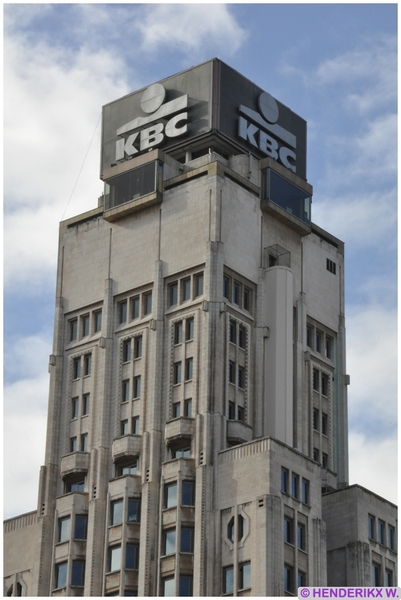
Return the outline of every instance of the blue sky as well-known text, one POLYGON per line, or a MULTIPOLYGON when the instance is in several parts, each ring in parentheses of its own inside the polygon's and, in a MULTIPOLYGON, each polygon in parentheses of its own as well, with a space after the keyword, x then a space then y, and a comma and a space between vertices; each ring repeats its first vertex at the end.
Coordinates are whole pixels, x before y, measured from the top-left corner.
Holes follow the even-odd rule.
POLYGON ((48 358, 51 352, 59 221, 95 207, 102 188, 99 173, 101 106, 116 98, 216 56, 287 105, 308 122, 308 179, 314 188, 312 220, 346 242, 346 292, 347 370, 349 374, 350 480, 397 502, 396 428, 397 408, 396 381, 397 357, 396 215, 397 4, 4 4, 4 192, 4 311, 5 355, 4 438, 7 451, 4 456, 4 512, 6 517, 36 509, 39 468, 43 464, 48 394, 48 358))

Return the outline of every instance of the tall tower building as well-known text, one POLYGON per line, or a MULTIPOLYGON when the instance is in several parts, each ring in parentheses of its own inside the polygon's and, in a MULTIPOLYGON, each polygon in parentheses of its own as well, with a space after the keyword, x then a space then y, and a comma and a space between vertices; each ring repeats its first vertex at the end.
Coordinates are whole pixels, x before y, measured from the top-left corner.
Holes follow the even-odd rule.
MULTIPOLYGON (((104 106, 100 173, 106 188, 96 208, 61 223, 53 352, 50 358, 50 395, 45 463, 41 471, 37 513, 25 516, 26 526, 35 531, 36 554, 29 570, 6 568, 6 588, 16 595, 17 583, 33 596, 82 596, 133 595, 144 596, 294 595, 298 586, 327 585, 326 525, 322 513, 322 490, 330 493, 330 520, 335 528, 334 493, 348 486, 347 397, 348 378, 345 368, 344 284, 344 243, 311 222, 312 187, 306 180, 306 123, 298 115, 216 58, 104 106)), ((395 528, 395 511, 385 518, 395 528)), ((391 562, 391 550, 382 559, 391 562)))

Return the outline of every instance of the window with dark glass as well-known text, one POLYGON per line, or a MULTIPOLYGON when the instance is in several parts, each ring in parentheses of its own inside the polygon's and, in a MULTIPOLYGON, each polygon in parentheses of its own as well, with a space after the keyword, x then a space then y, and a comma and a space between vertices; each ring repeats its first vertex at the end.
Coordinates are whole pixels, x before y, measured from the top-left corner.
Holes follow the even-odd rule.
POLYGON ((322 464, 323 468, 328 468, 328 454, 324 452, 322 452, 322 464))
POLYGON ((323 373, 322 374, 321 381, 322 393, 324 396, 328 396, 329 386, 329 377, 327 374, 323 373))
POLYGON ((310 349, 312 346, 312 333, 313 335, 312 327, 309 325, 307 325, 306 332, 306 344, 310 349))
POLYGON ((71 519, 70 515, 65 517, 59 518, 58 523, 58 542, 63 542, 69 540, 70 536, 71 523, 71 519))
POLYGON ((298 548, 302 550, 306 550, 306 528, 304 524, 298 522, 297 529, 297 542, 298 548))
POLYGON ((192 417, 192 399, 188 399, 184 400, 184 416, 187 417, 192 417))
POLYGON ((152 162, 142 165, 127 172, 119 175, 107 181, 105 185, 105 209, 107 210, 137 199, 146 195, 156 192, 160 183, 159 181, 162 176, 162 166, 157 160, 152 162))
POLYGON ((195 297, 199 297, 199 296, 203 295, 203 274, 200 274, 195 276, 195 297))
POLYGON ((141 376, 138 376, 134 377, 133 385, 134 391, 134 396, 132 397, 136 398, 140 397, 141 393, 141 376))
POLYGON ((238 344, 240 348, 245 349, 246 347, 246 331, 244 327, 243 326, 239 326, 238 337, 238 344))
POLYGON ((314 461, 319 462, 319 455, 320 453, 318 448, 314 447, 313 450, 313 460, 316 460, 314 461))
POLYGON ((322 412, 322 434, 327 436, 328 434, 328 416, 326 413, 322 412))
POLYGON ((293 519, 292 519, 288 517, 284 517, 284 541, 290 544, 293 544, 293 519))
POLYGON ((317 369, 313 369, 313 388, 315 391, 319 391, 319 372, 317 369))
POLYGON ((238 405, 237 410, 237 420, 240 421, 244 421, 245 419, 245 410, 243 406, 238 405))
POLYGON ((192 596, 193 592, 193 576, 191 575, 187 575, 183 574, 185 575, 180 575, 179 582, 179 596, 192 596))
POLYGON ((130 569, 137 570, 139 565, 139 545, 137 544, 127 543, 126 547, 125 568, 130 569))
POLYGON ((83 393, 82 412, 82 416, 89 414, 90 404, 90 395, 89 393, 85 393, 84 395, 83 393))
POLYGON ((234 571, 233 566, 223 567, 223 593, 226 594, 233 593, 234 585, 234 571))
POLYGON ((395 550, 395 529, 394 527, 389 525, 388 528, 388 546, 391 550, 395 550))
POLYGON ((109 572, 117 571, 121 569, 121 547, 122 546, 118 545, 117 546, 113 546, 109 548, 109 557, 108 568, 109 572))
POLYGON ((232 517, 229 522, 227 526, 227 535, 228 539, 232 542, 234 542, 235 528, 235 521, 234 517, 232 517))
POLYGON ((318 431, 319 429, 319 410, 316 408, 314 408, 313 411, 313 429, 318 431))
POLYGON ((238 368, 238 387, 240 388, 244 388, 245 386, 245 370, 243 366, 239 365, 238 368))
POLYGON ((139 426, 140 420, 139 416, 136 416, 132 417, 132 434, 138 435, 139 433, 139 426))
POLYGON ((186 341, 192 340, 194 336, 194 319, 192 318, 186 320, 186 341))
POLYGON ((85 571, 85 560, 74 560, 72 561, 71 584, 73 586, 77 586, 84 587, 85 571))
POLYGON ((150 292, 145 294, 144 295, 144 315, 147 315, 151 313, 152 311, 152 293, 150 292))
POLYGON ((265 174, 265 190, 266 198, 283 209, 291 215, 296 217, 310 226, 311 220, 311 198, 309 194, 280 175, 271 169, 266 169, 265 174))
POLYGON ((130 523, 139 523, 140 521, 140 508, 141 504, 140 502, 140 498, 130 498, 128 499, 127 522, 130 523))
POLYGON ((89 314, 81 317, 81 337, 85 337, 89 335, 89 329, 90 319, 89 314))
POLYGON ((193 358, 187 358, 185 362, 185 380, 187 381, 192 379, 193 377, 193 358))
POLYGON ((173 418, 177 418, 181 416, 181 406, 180 402, 175 402, 177 403, 173 403, 172 409, 172 414, 173 418))
POLYGON ((132 320, 136 319, 140 317, 140 298, 139 296, 135 296, 135 297, 131 299, 131 318, 132 320))
POLYGON ((136 460, 132 460, 134 461, 127 464, 118 465, 117 468, 117 476, 135 475, 138 474, 138 461, 136 460))
POLYGON ((284 568, 284 591, 292 593, 293 591, 293 569, 291 566, 285 565, 284 568))
POLYGON ((376 534, 375 517, 371 515, 368 515, 368 537, 373 540, 377 539, 376 538, 376 534))
POLYGON ((73 397, 71 401, 71 418, 74 419, 78 418, 79 397, 73 397))
POLYGON ((315 348, 316 352, 321 353, 322 351, 322 344, 323 334, 322 332, 317 330, 316 332, 315 343, 315 348))
POLYGON ((120 424, 120 435, 126 435, 129 433, 128 424, 128 419, 124 419, 126 420, 122 420, 120 424))
POLYGON ((172 450, 172 457, 173 459, 182 458, 190 458, 191 452, 191 451, 190 447, 185 447, 181 448, 177 448, 172 450))
POLYGON ((124 341, 123 342, 123 346, 122 351, 123 349, 123 362, 127 362, 131 360, 131 340, 126 340, 124 341))
POLYGON ((102 325, 102 311, 100 310, 95 312, 94 313, 94 333, 97 333, 101 331, 102 325))
POLYGON ((70 438, 70 452, 76 452, 78 448, 77 447, 77 437, 75 436, 70 438))
POLYGON ((235 344, 236 344, 236 323, 234 320, 230 319, 229 324, 229 341, 235 344))
POLYGON ((243 300, 243 307, 245 310, 249 312, 251 307, 250 305, 251 303, 251 292, 248 288, 244 287, 243 300))
POLYGON ((302 479, 302 502, 305 504, 309 505, 309 481, 305 479, 302 479))
POLYGON ((136 359, 142 357, 142 336, 136 336, 134 340, 134 358, 136 359))
POLYGON ((393 572, 390 570, 386 569, 385 574, 385 586, 388 587, 392 587, 394 586, 393 579, 393 572))
POLYGON ((65 482, 65 492, 68 493, 80 492, 84 492, 85 480, 83 479, 77 479, 75 480, 70 480, 65 482))
POLYGON ((174 384, 178 384, 181 383, 181 362, 178 362, 174 363, 174 371, 173 382, 174 384))
POLYGON ((121 324, 126 323, 127 319, 127 302, 126 300, 121 302, 118 305, 118 316, 119 324, 121 324))
POLYGON ((182 288, 182 301, 184 302, 190 300, 191 296, 191 282, 190 278, 186 278, 181 281, 182 288))
POLYGON ((77 319, 73 319, 69 321, 69 341, 75 341, 77 338, 77 319))
POLYGON ((183 326, 182 321, 175 323, 174 328, 174 344, 181 344, 182 342, 183 330, 183 326))
POLYGON ((381 585, 380 577, 381 573, 381 569, 380 565, 376 563, 372 563, 371 570, 371 585, 375 587, 380 587, 381 585))
POLYGON ((298 587, 305 587, 306 585, 306 574, 303 572, 302 571, 298 571, 298 587))
POLYGON ((228 406, 228 419, 231 420, 235 420, 235 403, 231 401, 229 401, 228 406))
POLYGON ((193 553, 194 543, 194 529, 190 527, 181 527, 181 531, 180 552, 193 553))
POLYGON ((281 491, 288 494, 289 492, 289 473, 288 469, 282 467, 281 472, 281 491))
POLYGON ((88 448, 88 435, 89 434, 85 433, 81 435, 81 445, 80 450, 83 452, 87 452, 88 448))
POLYGON ((233 303, 240 305, 241 303, 241 286, 238 282, 234 281, 233 288, 233 303))
POLYGON ((130 392, 130 382, 128 379, 122 381, 122 402, 125 402, 129 400, 130 392))
POLYGON ((92 356, 92 354, 86 354, 84 357, 84 375, 87 376, 91 374, 92 356))
POLYGON ((385 523, 381 520, 378 520, 378 540, 380 544, 385 545, 386 543, 385 527, 385 523))
POLYGON ((170 284, 168 288, 169 296, 169 306, 177 305, 178 301, 178 282, 173 282, 175 283, 170 284))
POLYGON ((184 506, 195 506, 195 481, 182 480, 182 499, 181 504, 184 506))
POLYGON ((326 336, 325 339, 325 356, 330 359, 332 358, 332 338, 328 336, 326 336))
POLYGON ((229 278, 225 276, 223 279, 223 296, 228 299, 230 298, 230 280, 229 278))
POLYGON ((229 363, 229 382, 235 384, 235 364, 234 362, 230 360, 229 363))
POLYGON ((292 472, 291 482, 292 486, 291 493, 292 497, 293 497, 297 499, 299 498, 299 477, 297 474, 293 473, 292 472))
POLYGON ((87 538, 87 525, 88 519, 87 515, 80 515, 76 514, 75 518, 74 539, 79 540, 86 540, 87 538))
POLYGON ((81 374, 81 358, 79 357, 73 359, 73 378, 76 379, 80 378, 81 374))
POLYGON ((55 569, 55 587, 58 588, 62 588, 66 586, 67 580, 67 562, 64 562, 56 564, 55 569))

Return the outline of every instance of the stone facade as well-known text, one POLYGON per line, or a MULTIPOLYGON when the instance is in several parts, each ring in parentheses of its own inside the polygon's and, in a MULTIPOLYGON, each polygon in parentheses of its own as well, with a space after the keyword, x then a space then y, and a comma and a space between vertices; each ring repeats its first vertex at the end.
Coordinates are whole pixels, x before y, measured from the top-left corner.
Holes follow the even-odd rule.
POLYGON ((197 159, 187 147, 181 159, 156 149, 109 168, 108 183, 137 172, 139 180, 145 168, 154 169, 157 184, 153 191, 110 206, 112 190, 100 199, 97 208, 61 223, 60 232, 53 353, 50 358, 50 387, 46 455, 40 478, 38 508, 34 521, 18 537, 6 532, 6 590, 17 596, 16 583, 24 580, 23 594, 35 596, 176 595, 211 596, 226 595, 271 596, 296 594, 297 586, 322 586, 331 581, 326 562, 327 523, 322 512, 322 490, 333 491, 348 485, 347 396, 348 377, 345 368, 344 286, 344 246, 340 240, 268 199, 263 192, 268 172, 307 195, 312 195, 312 186, 274 160, 238 153, 214 152, 208 145, 197 159), (23 565, 13 560, 15 546, 35 534, 35 555, 23 565))

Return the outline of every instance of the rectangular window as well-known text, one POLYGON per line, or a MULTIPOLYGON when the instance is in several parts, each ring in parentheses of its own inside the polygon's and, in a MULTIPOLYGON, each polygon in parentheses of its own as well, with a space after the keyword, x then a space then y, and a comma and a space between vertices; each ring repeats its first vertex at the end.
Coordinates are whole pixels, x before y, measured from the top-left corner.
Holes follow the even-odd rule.
POLYGON ((314 408, 313 411, 313 429, 317 431, 319 431, 319 410, 316 408, 314 408))
POLYGON ((123 355, 123 362, 127 362, 131 360, 131 340, 127 340, 123 341, 122 353, 123 355))
POLYGON ((165 484, 164 489, 164 508, 169 508, 177 506, 177 484, 176 482, 168 484, 165 484))
POLYGON ((184 402, 184 416, 187 417, 191 418, 192 416, 192 399, 186 399, 184 402))
POLYGON ((130 498, 129 497, 128 502, 127 523, 139 523, 140 521, 140 508, 141 504, 139 498, 130 498))
POLYGON ((87 376, 91 374, 92 356, 92 354, 86 354, 84 357, 84 375, 87 376))
POLYGON ((55 578, 56 584, 56 588, 62 588, 66 586, 67 580, 67 562, 63 562, 63 563, 56 564, 55 568, 56 572, 56 576, 55 578))
POLYGON ((302 503, 309 505, 310 504, 309 493, 309 481, 305 479, 302 479, 302 503))
POLYGON ((313 390, 318 391, 319 391, 319 372, 317 369, 313 369, 313 390))
POLYGON ((332 358, 332 350, 333 342, 331 337, 327 336, 325 338, 325 356, 330 359, 332 358))
POLYGON ((194 543, 194 529, 190 527, 181 527, 181 531, 180 552, 193 553, 194 543))
POLYGON ((174 345, 181 344, 183 340, 183 326, 182 321, 175 323, 174 328, 174 345))
POLYGON ((119 544, 118 546, 114 546, 109 548, 109 572, 118 571, 121 569, 121 547, 119 544))
POLYGON ((78 397, 74 397, 71 401, 71 418, 74 419, 78 418, 78 411, 79 403, 79 399, 78 397))
POLYGON ((120 465, 117 468, 117 476, 121 476, 134 475, 138 474, 138 461, 136 460, 130 464, 120 465))
POLYGON ((246 562, 239 565, 239 589, 246 589, 251 587, 251 564, 250 562, 246 562))
POLYGON ((336 263, 327 258, 326 261, 326 269, 333 274, 336 274, 336 263))
POLYGON ((84 480, 80 480, 70 481, 65 483, 65 492, 67 493, 84 492, 85 484, 85 480, 83 479, 84 480))
POLYGON ((176 596, 175 589, 175 578, 173 577, 169 577, 162 580, 163 590, 163 596, 167 597, 176 596))
POLYGON ((289 473, 288 469, 282 467, 281 472, 281 491, 287 494, 289 493, 289 473))
POLYGON ((223 279, 223 295, 225 298, 230 299, 230 280, 229 278, 225 276, 223 279))
POLYGON ((229 325, 229 341, 232 343, 236 344, 236 322, 232 320, 230 320, 229 325))
POLYGON ((170 284, 168 288, 169 296, 169 306, 177 305, 178 301, 178 282, 173 282, 175 283, 170 284))
POLYGON ((306 549, 306 528, 304 524, 298 522, 297 529, 297 544, 299 549, 305 551, 306 549))
POLYGON ((392 587, 394 586, 393 579, 393 572, 389 570, 386 569, 385 574, 385 586, 388 587, 392 587))
POLYGON ((71 522, 71 518, 72 517, 69 516, 65 517, 59 518, 58 523, 58 542, 63 542, 69 540, 70 536, 71 522))
POLYGON ((77 319, 73 319, 69 321, 69 341, 71 342, 76 340, 77 338, 77 319))
POLYGON ((193 594, 193 579, 192 575, 180 575, 179 582, 179 596, 192 596, 193 594))
POLYGON ((381 585, 380 579, 381 579, 380 575, 381 575, 380 571, 381 571, 380 565, 375 563, 372 563, 371 572, 371 586, 378 587, 382 586, 381 585))
POLYGON ((181 406, 180 402, 175 402, 177 403, 173 403, 172 410, 172 414, 173 418, 177 418, 181 416, 181 406))
POLYGON ((306 343, 307 347, 312 348, 312 333, 313 335, 312 327, 309 325, 307 325, 306 332, 306 343))
POLYGON ((381 545, 386 545, 385 524, 383 521, 379 520, 378 521, 378 540, 381 545))
POLYGON ((145 294, 144 295, 144 315, 146 315, 151 314, 152 310, 152 293, 150 292, 145 294))
POLYGON ((229 363, 229 382, 235 384, 235 364, 234 362, 230 360, 229 363))
POLYGON ((112 501, 111 504, 110 519, 111 525, 117 525, 122 523, 123 519, 123 499, 118 499, 120 500, 112 501))
POLYGON ((322 393, 324 396, 328 396, 329 394, 329 377, 327 374, 323 373, 322 374, 321 381, 322 393))
POLYGON ((194 379, 193 378, 193 358, 187 358, 185 364, 185 379, 186 381, 194 379))
POLYGON ((291 492, 293 498, 298 499, 299 497, 299 477, 297 474, 293 473, 292 474, 291 478, 292 486, 291 492))
POLYGON ((235 420, 236 416, 235 415, 235 403, 231 401, 229 401, 228 406, 228 419, 231 420, 235 420))
POLYGON ((328 468, 328 454, 324 452, 322 452, 322 464, 323 468, 328 468))
POLYGON ((317 330, 316 333, 315 344, 315 348, 316 352, 321 353, 322 353, 323 337, 324 339, 324 337, 322 332, 317 330))
POLYGON ((89 393, 85 393, 84 395, 83 393, 82 412, 82 416, 89 414, 90 406, 90 395, 89 393))
POLYGON ((198 297, 203 295, 203 284, 204 280, 203 278, 203 274, 200 274, 195 276, 195 297, 198 297))
POLYGON ((244 287, 243 302, 243 307, 246 311, 250 312, 251 308, 251 290, 246 287, 244 287))
POLYGON ((81 317, 81 336, 82 338, 88 336, 89 334, 89 327, 90 321, 89 314, 88 314, 81 317))
POLYGON ((241 302, 240 303, 241 295, 241 286, 238 282, 234 281, 233 288, 233 303, 239 306, 240 306, 241 302))
POLYGON ((238 336, 238 344, 240 348, 245 349, 246 347, 246 331, 245 327, 241 326, 239 327, 238 336))
POLYGON ((177 384, 181 383, 181 362, 176 362, 178 363, 174 363, 174 370, 173 381, 174 385, 177 384))
POLYGON ((293 544, 293 519, 292 519, 288 517, 284 517, 284 541, 290 544, 293 544))
POLYGON ((82 587, 84 586, 85 572, 85 561, 81 560, 72 560, 71 586, 77 586, 82 587))
POLYGON ((326 413, 322 412, 322 434, 327 436, 328 434, 328 416, 326 413))
POLYGON ((194 337, 194 319, 192 318, 186 320, 186 341, 192 340, 194 337))
POLYGON ((244 367, 239 365, 238 368, 238 387, 242 389, 246 388, 245 387, 245 371, 244 367))
POLYGON ((78 358, 74 358, 73 361, 73 379, 77 379, 80 378, 81 374, 81 359, 80 357, 78 358))
POLYGON ((190 300, 191 296, 191 282, 190 278, 186 278, 181 281, 182 290, 182 302, 184 302, 190 300))
POLYGON ((195 504, 195 482, 193 481, 188 481, 184 480, 183 482, 182 480, 182 505, 185 506, 194 506, 195 504))
POLYGON ((389 525, 388 528, 388 546, 391 550, 395 550, 395 529, 394 527, 389 525))
POLYGON ((126 546, 125 569, 130 569, 137 570, 139 565, 139 544, 134 544, 128 543, 126 546))
POLYGON ((175 553, 176 549, 176 530, 174 529, 169 529, 171 530, 164 531, 163 534, 163 554, 166 555, 170 555, 175 553))
POLYGON ((134 385, 134 398, 136 398, 140 397, 141 391, 141 376, 135 376, 134 379, 133 383, 134 385))
POLYGON ((126 323, 127 319, 127 300, 123 301, 118 304, 118 320, 119 324, 121 324, 126 323))
POLYGON ((313 449, 313 460, 317 462, 319 462, 319 449, 315 447, 313 449))
POLYGON ((298 587, 306 587, 306 575, 304 572, 300 571, 298 571, 298 587))
POLYGON ((139 428, 140 420, 139 416, 136 416, 132 417, 132 434, 137 435, 139 435, 139 428))
POLYGON ((285 565, 284 568, 284 591, 291 593, 292 593, 293 589, 293 569, 291 566, 285 565))
POLYGON ((131 318, 132 320, 136 319, 140 317, 140 296, 136 296, 131 299, 131 318))
POLYGON ((86 540, 87 538, 87 525, 88 519, 87 515, 76 515, 75 520, 74 539, 79 540, 86 540))
POLYGON ((139 336, 134 339, 134 357, 135 359, 143 357, 142 356, 142 336, 139 336))
POLYGON ((373 540, 377 539, 376 538, 376 532, 375 517, 371 515, 368 515, 368 537, 373 540))
POLYGON ((224 594, 228 594, 233 593, 234 587, 234 571, 233 566, 228 566, 230 567, 224 567, 223 570, 223 592, 224 594))
POLYGON ((93 313, 94 321, 94 333, 97 333, 101 331, 102 325, 102 311, 100 310, 93 313))
POLYGON ((172 451, 172 457, 173 459, 182 458, 190 458, 190 455, 191 451, 190 447, 186 447, 182 448, 174 449, 172 451))
POLYGON ((77 450, 77 437, 75 436, 70 438, 70 452, 76 452, 77 450))
POLYGON ((245 411, 243 406, 238 405, 237 410, 237 420, 240 421, 244 421, 245 419, 245 411))
POLYGON ((130 383, 129 379, 122 381, 122 402, 127 402, 130 398, 130 383))
POLYGON ((120 426, 120 435, 126 435, 129 433, 128 426, 128 420, 126 419, 127 420, 122 420, 120 426))
POLYGON ((81 435, 81 445, 80 450, 83 452, 87 452, 88 450, 88 435, 89 434, 85 433, 81 435))

